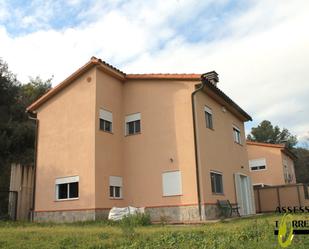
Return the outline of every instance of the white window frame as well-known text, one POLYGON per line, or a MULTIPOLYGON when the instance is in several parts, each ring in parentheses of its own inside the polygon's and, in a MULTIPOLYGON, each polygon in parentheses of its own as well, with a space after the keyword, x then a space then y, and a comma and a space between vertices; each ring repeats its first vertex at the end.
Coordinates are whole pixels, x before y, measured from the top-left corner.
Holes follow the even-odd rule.
POLYGON ((162 173, 162 192, 164 197, 178 196, 182 195, 182 175, 180 170, 175 170, 173 171, 167 171, 162 173))
POLYGON ((263 183, 255 183, 251 185, 254 187, 261 185, 261 187, 271 186, 271 185, 263 183))
POLYGON ((103 131, 111 133, 113 132, 113 116, 112 112, 109 111, 105 109, 101 108, 100 107, 99 114, 99 121, 102 120, 106 122, 107 121, 111 123, 111 130, 109 131, 104 129, 106 128, 104 126, 102 130, 100 127, 100 123, 99 126, 100 130, 103 131))
POLYGON ((242 143, 241 132, 239 128, 237 126, 233 125, 233 134, 234 142, 241 145, 242 143), (237 135, 235 134, 239 134, 239 138, 237 135), (236 131, 238 132, 235 132, 236 131))
POLYGON ((76 200, 79 199, 80 193, 79 180, 79 176, 69 176, 71 177, 66 177, 56 178, 55 183, 55 197, 56 201, 76 200), (78 184, 78 197, 69 198, 70 188, 70 183, 74 183, 77 182, 78 184), (67 198, 65 198, 59 199, 59 185, 61 184, 67 184, 67 198))
POLYGON ((214 125, 213 124, 213 114, 212 109, 206 106, 204 108, 205 115, 206 127, 206 128, 211 129, 213 129, 214 125), (207 112, 210 116, 211 118, 211 127, 208 127, 207 124, 207 112))
POLYGON ((267 170, 267 162, 266 158, 256 158, 258 159, 253 159, 249 160, 249 168, 251 172, 256 172, 263 171, 267 170), (258 169, 252 170, 253 167, 262 167, 260 166, 265 166, 265 168, 263 169, 258 169))
POLYGON ((122 191, 123 187, 123 178, 119 176, 110 176, 109 179, 109 198, 112 199, 122 199, 123 197, 122 191), (120 196, 118 197, 115 196, 115 194, 116 190, 115 192, 116 187, 118 187, 120 188, 119 192, 120 196), (111 186, 113 189, 113 196, 110 195, 110 190, 111 186))
POLYGON ((211 186, 212 194, 215 195, 224 195, 224 190, 223 177, 223 173, 218 171, 212 170, 211 169, 209 174, 210 176, 210 185, 212 180, 211 177, 211 173, 219 175, 221 175, 222 191, 223 192, 213 192, 212 188, 211 186))
POLYGON ((132 114, 126 115, 125 120, 125 134, 126 136, 130 135, 134 135, 142 133, 141 132, 142 127, 141 120, 141 113, 136 113, 132 114), (135 121, 140 121, 140 131, 138 132, 133 131, 135 132, 130 134, 129 133, 129 128, 128 123, 133 122, 135 121))

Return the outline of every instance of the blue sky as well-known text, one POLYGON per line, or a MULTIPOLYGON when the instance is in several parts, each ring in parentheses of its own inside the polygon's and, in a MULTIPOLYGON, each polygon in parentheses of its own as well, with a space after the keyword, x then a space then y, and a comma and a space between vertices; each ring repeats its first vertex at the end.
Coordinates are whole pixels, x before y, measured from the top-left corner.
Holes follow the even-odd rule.
POLYGON ((140 0, 130 1, 111 0, 99 1, 68 0, 64 1, 39 0, 33 1, 1 0, 0 5, 0 57, 7 62, 20 81, 27 82, 29 76, 40 76, 44 79, 54 76, 53 85, 57 84, 79 67, 88 61, 91 56, 97 56, 128 73, 170 72, 187 73, 202 73, 213 70, 218 71, 220 78, 219 87, 235 100, 242 107, 253 116, 254 121, 247 124, 247 131, 253 126, 265 119, 288 129, 302 140, 309 136, 309 45, 309 30, 307 26, 309 22, 309 1, 303 0, 232 0, 194 0, 144 1, 140 0))

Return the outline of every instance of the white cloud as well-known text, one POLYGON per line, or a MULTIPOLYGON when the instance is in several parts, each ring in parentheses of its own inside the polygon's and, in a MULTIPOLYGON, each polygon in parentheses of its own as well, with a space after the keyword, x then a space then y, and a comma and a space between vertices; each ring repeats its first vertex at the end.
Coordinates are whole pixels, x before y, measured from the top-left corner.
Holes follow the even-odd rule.
POLYGON ((0 21, 4 21, 8 18, 9 14, 10 14, 7 6, 7 2, 5 1, 0 1, 0 21))
MULTIPOLYGON (((27 81, 28 76, 41 75, 44 79, 54 75, 54 82, 58 83, 83 64, 93 55, 97 56, 127 72, 194 72, 201 73, 215 69, 220 75, 219 86, 254 117, 258 123, 266 118, 303 138, 309 131, 309 121, 308 116, 309 100, 309 30, 306 25, 309 21, 309 2, 304 0, 282 1, 270 0, 250 1, 251 5, 236 14, 223 25, 212 27, 214 17, 209 16, 214 4, 223 6, 227 1, 193 1, 186 1, 154 1, 150 2, 138 1, 124 3, 120 1, 110 1, 98 2, 92 7, 81 12, 78 18, 85 20, 82 24, 73 28, 64 28, 60 31, 45 29, 49 19, 54 17, 48 1, 40 11, 24 19, 25 24, 37 21, 46 25, 43 30, 11 38, 5 28, 0 26, 0 54, 9 64, 11 70, 17 73, 20 80, 27 81), (196 23, 200 24, 200 30, 192 32, 193 36, 199 32, 206 37, 190 43, 186 33, 196 23), (199 15, 198 21, 193 18, 201 9, 205 9, 205 15, 199 15), (205 30, 217 35, 214 40, 207 40, 208 34, 205 30), (38 18, 45 9, 48 13, 44 20, 38 18), (187 27, 183 25, 183 30, 174 27, 185 23, 190 20, 187 27)), ((77 5, 79 1, 72 1, 72 5, 77 5)))
POLYGON ((67 2, 68 4, 73 6, 78 5, 81 3, 81 0, 67 0, 67 2))

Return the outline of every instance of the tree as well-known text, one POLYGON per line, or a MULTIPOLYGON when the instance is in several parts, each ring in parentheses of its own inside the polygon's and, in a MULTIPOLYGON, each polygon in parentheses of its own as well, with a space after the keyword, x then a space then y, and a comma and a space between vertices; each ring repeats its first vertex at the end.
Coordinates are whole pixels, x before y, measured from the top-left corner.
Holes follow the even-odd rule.
POLYGON ((7 129, 7 124, 12 120, 11 107, 17 100, 17 95, 19 87, 16 78, 8 69, 8 65, 0 59, 0 188, 7 185, 9 174, 7 159, 9 155, 10 141, 9 139, 10 135, 9 131, 7 129))
POLYGON ((22 106, 26 107, 28 106, 44 94, 51 88, 51 84, 52 78, 48 79, 45 81, 40 78, 38 76, 34 78, 30 77, 30 82, 21 86, 21 94, 20 94, 22 106))
POLYGON ((301 146, 299 147, 305 148, 309 150, 309 131, 308 133, 305 137, 303 141, 300 142, 301 146))
POLYGON ((296 179, 298 183, 309 183, 309 150, 304 148, 296 148, 292 151, 296 154, 297 158, 294 165, 295 167, 296 179))
POLYGON ((251 141, 270 143, 274 144, 278 144, 285 143, 288 148, 292 148, 297 144, 297 140, 296 136, 292 135, 291 134, 288 129, 284 128, 282 130, 277 126, 273 126, 270 121, 266 120, 263 120, 258 126, 251 129, 251 133, 247 136, 247 139, 251 141))
POLYGON ((8 70, 8 65, 0 59, 0 188, 8 188, 9 181, 10 167, 11 163, 33 164, 34 160, 34 142, 35 126, 33 121, 29 119, 25 111, 27 106, 51 88, 51 79, 44 81, 38 77, 34 78, 30 78, 30 82, 23 85, 17 81, 16 76, 8 70))

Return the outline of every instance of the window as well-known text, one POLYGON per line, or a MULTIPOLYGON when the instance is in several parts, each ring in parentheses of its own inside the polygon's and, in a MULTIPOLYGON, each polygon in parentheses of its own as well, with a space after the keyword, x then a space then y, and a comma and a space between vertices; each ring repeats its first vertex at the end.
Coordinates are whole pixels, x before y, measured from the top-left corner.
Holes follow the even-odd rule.
POLYGON ((122 177, 114 176, 110 176, 109 179, 110 186, 109 187, 109 194, 110 198, 119 199, 123 198, 122 197, 122 177))
POLYGON ((137 114, 134 114, 126 116, 126 118, 125 123, 126 121, 125 133, 126 135, 130 135, 137 134, 141 132, 141 114, 139 113, 135 113, 137 114))
POLYGON ((77 199, 79 196, 79 176, 73 176, 75 177, 70 177, 60 178, 56 179, 56 200, 60 200, 77 199))
POLYGON ((213 124, 212 111, 211 109, 205 106, 205 111, 206 127, 212 129, 213 129, 213 124))
POLYGON ((181 195, 182 193, 182 189, 181 172, 179 171, 173 171, 171 172, 165 172, 162 174, 163 192, 163 196, 170 196, 181 195))
POLYGON ((257 166, 251 167, 251 170, 254 171, 259 170, 266 169, 266 166, 264 165, 260 166, 257 166))
POLYGON ((113 117, 112 113, 103 109, 100 109, 99 118, 100 116, 100 130, 102 130, 108 132, 112 132, 112 123, 113 117))
POLYGON ((235 142, 239 144, 241 144, 241 136, 239 128, 238 128, 234 126, 233 125, 233 129, 234 141, 235 142))
POLYGON ((261 158, 259 159, 249 160, 249 167, 251 171, 255 171, 264 170, 266 169, 266 160, 265 158, 261 158))
POLYGON ((223 189, 222 174, 220 173, 214 172, 210 172, 211 181, 211 185, 212 191, 214 194, 223 194, 223 189))

